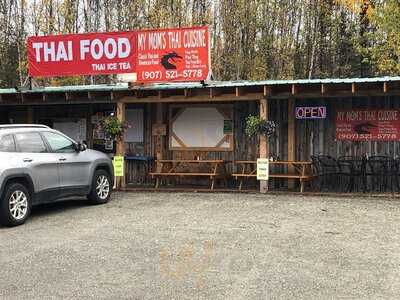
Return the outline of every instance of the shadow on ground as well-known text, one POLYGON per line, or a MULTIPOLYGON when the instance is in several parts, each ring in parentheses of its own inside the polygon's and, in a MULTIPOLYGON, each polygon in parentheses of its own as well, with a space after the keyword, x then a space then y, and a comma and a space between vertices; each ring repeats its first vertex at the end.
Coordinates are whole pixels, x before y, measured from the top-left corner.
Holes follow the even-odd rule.
POLYGON ((30 218, 34 218, 39 217, 44 215, 48 215, 57 214, 84 207, 90 205, 86 199, 74 199, 72 200, 62 201, 44 204, 38 205, 33 207, 32 210, 30 218))
MULTIPOLYGON (((43 204, 37 205, 32 208, 31 214, 27 221, 30 221, 46 216, 66 214, 68 212, 90 206, 89 202, 84 198, 80 198, 82 199, 76 198, 78 199, 74 199, 43 204)), ((10 228, 0 224, 0 229, 10 228)))

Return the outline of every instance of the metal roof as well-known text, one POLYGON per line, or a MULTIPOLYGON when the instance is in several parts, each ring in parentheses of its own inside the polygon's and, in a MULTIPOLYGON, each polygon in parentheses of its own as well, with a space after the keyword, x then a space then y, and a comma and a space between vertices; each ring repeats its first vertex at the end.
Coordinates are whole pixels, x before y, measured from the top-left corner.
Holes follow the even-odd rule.
POLYGON ((42 87, 30 89, 25 88, 20 90, 16 90, 15 88, 0 89, 0 94, 26 93, 53 93, 76 92, 103 91, 107 92, 114 91, 124 91, 129 89, 128 83, 117 83, 119 84, 106 85, 108 84, 92 85, 87 85, 65 86, 60 86, 42 87))
POLYGON ((209 87, 221 88, 228 87, 264 86, 265 85, 273 86, 280 85, 305 84, 340 84, 363 83, 372 83, 400 81, 400 76, 394 77, 382 77, 368 78, 318 79, 279 80, 252 81, 248 80, 244 81, 206 81, 204 85, 199 82, 181 83, 177 82, 171 83, 165 83, 151 84, 143 86, 139 85, 130 88, 128 83, 107 84, 97 85, 86 85, 68 86, 48 87, 34 88, 30 90, 25 89, 17 90, 14 88, 0 89, 0 94, 29 93, 53 93, 76 92, 99 92, 126 91, 131 89, 144 90, 158 90, 181 89, 191 89, 209 87))

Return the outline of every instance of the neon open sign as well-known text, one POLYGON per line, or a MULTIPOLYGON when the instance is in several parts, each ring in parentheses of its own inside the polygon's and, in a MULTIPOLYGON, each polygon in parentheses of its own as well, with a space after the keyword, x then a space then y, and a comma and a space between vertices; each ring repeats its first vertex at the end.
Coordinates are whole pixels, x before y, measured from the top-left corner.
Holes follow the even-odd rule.
POLYGON ((326 117, 326 107, 324 106, 320 106, 322 107, 296 107, 295 114, 296 112, 296 119, 325 119, 326 117))

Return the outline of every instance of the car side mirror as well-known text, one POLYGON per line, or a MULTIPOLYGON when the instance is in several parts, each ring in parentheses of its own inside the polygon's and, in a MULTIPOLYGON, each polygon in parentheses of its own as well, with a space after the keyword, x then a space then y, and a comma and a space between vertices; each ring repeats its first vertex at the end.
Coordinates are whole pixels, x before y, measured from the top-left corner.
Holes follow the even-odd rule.
POLYGON ((87 148, 87 146, 83 143, 77 143, 79 144, 75 144, 75 148, 76 152, 81 152, 86 150, 87 148))

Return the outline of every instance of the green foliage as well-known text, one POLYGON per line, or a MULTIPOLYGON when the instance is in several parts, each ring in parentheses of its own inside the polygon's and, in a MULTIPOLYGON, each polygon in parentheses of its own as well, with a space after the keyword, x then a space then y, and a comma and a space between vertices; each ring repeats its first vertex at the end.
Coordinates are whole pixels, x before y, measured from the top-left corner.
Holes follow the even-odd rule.
POLYGON ((260 118, 259 116, 249 115, 246 119, 245 133, 248 137, 252 137, 258 134, 260 134, 264 135, 268 137, 272 136, 275 133, 276 125, 274 121, 266 120, 260 118))
POLYGON ((116 140, 120 139, 123 135, 125 131, 128 126, 125 123, 120 121, 117 117, 113 116, 108 116, 102 120, 102 126, 107 137, 112 138, 110 139, 116 140))
MULTIPOLYGON (((41 35, 84 32, 97 32, 151 28, 208 25, 210 30, 212 69, 216 80, 252 79, 250 80, 371 76, 382 75, 398 75, 400 71, 400 0, 394 0, 254 0, 168 0, 103 0, 99 1, 87 0, 37 0, 33 1, 19 0, 2 0, 0 6, 0 87, 13 87, 24 83, 27 75, 26 37, 32 35, 41 35)), ((72 78, 37 79, 38 83, 44 85, 64 85, 108 83, 112 80, 111 76, 84 76, 72 78)))
POLYGON ((373 20, 377 27, 372 38, 374 38, 374 45, 371 49, 371 54, 377 66, 379 73, 397 75, 400 73, 400 1, 396 0, 388 0, 377 4, 377 9, 374 15, 373 20))
POLYGON ((263 120, 258 116, 250 115, 246 118, 245 134, 249 137, 251 137, 258 134, 259 133, 259 129, 263 120))

